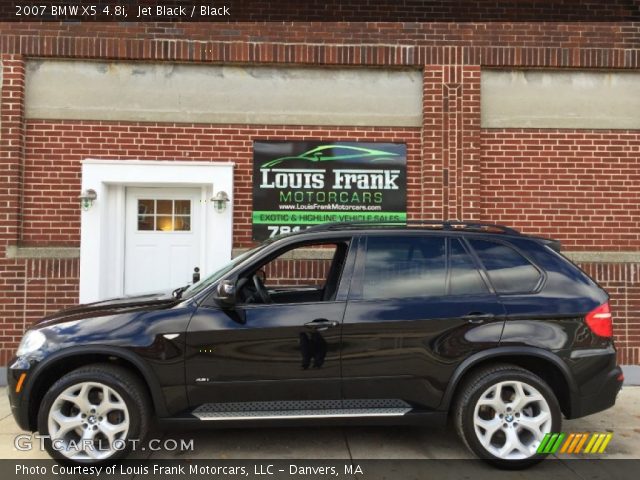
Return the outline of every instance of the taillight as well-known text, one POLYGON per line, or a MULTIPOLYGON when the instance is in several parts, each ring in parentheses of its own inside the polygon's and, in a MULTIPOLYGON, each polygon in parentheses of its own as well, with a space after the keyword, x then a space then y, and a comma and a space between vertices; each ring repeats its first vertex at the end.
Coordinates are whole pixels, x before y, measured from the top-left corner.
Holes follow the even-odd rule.
POLYGON ((588 313, 585 318, 585 322, 592 332, 598 336, 610 338, 613 334, 612 321, 612 317, 608 301, 588 313))

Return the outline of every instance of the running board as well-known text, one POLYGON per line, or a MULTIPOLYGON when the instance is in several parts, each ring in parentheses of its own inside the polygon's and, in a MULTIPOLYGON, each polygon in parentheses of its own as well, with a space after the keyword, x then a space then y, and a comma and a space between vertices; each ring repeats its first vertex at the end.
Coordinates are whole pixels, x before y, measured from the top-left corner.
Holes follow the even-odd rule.
POLYGON ((259 420, 283 419, 322 418, 377 417, 389 417, 405 415, 413 409, 408 403, 398 399, 365 399, 359 400, 289 401, 257 402, 219 403, 210 403, 201 405, 192 412, 194 416, 203 421, 259 420))

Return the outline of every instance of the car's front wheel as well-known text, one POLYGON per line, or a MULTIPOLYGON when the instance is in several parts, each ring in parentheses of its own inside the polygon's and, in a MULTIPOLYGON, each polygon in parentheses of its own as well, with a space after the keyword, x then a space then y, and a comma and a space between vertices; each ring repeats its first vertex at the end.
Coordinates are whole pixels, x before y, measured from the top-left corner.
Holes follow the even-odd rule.
POLYGON ((559 431, 561 427, 561 411, 553 391, 543 380, 529 371, 513 365, 496 365, 481 370, 472 375, 464 384, 454 407, 454 421, 459 435, 470 449, 477 455, 495 465, 504 468, 525 468, 544 459, 544 455, 537 454, 537 450, 546 433, 559 431))
POLYGON ((138 377, 122 367, 105 364, 95 364, 72 371, 53 384, 43 398, 38 417, 38 427, 40 434, 45 435, 44 445, 48 453, 54 458, 67 463, 76 463, 91 464, 102 463, 122 458, 130 452, 136 440, 142 440, 148 428, 150 414, 148 396, 138 377))

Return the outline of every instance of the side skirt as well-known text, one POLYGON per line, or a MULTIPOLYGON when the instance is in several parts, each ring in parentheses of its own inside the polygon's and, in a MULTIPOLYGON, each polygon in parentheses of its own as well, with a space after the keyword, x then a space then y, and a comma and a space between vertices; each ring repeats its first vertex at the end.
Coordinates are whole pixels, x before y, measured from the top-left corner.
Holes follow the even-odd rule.
POLYGON ((204 403, 194 410, 177 417, 158 419, 160 426, 167 428, 204 428, 208 427, 227 428, 323 425, 331 426, 346 425, 445 425, 448 412, 416 410, 409 404, 399 399, 364 399, 360 400, 287 401, 273 402, 204 403))

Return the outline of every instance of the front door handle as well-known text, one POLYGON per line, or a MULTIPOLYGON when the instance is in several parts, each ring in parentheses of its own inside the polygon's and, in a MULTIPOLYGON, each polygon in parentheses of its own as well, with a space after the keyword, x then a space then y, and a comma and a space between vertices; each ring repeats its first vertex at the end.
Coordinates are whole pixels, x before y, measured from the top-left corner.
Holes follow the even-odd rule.
POLYGON ((317 331, 322 331, 338 326, 340 322, 334 321, 330 321, 326 319, 315 319, 315 320, 308 322, 304 324, 305 327, 313 329, 317 331))
POLYGON ((471 312, 461 318, 467 319, 468 322, 472 324, 479 324, 483 323, 488 320, 494 319, 495 315, 490 313, 480 312, 471 312))

